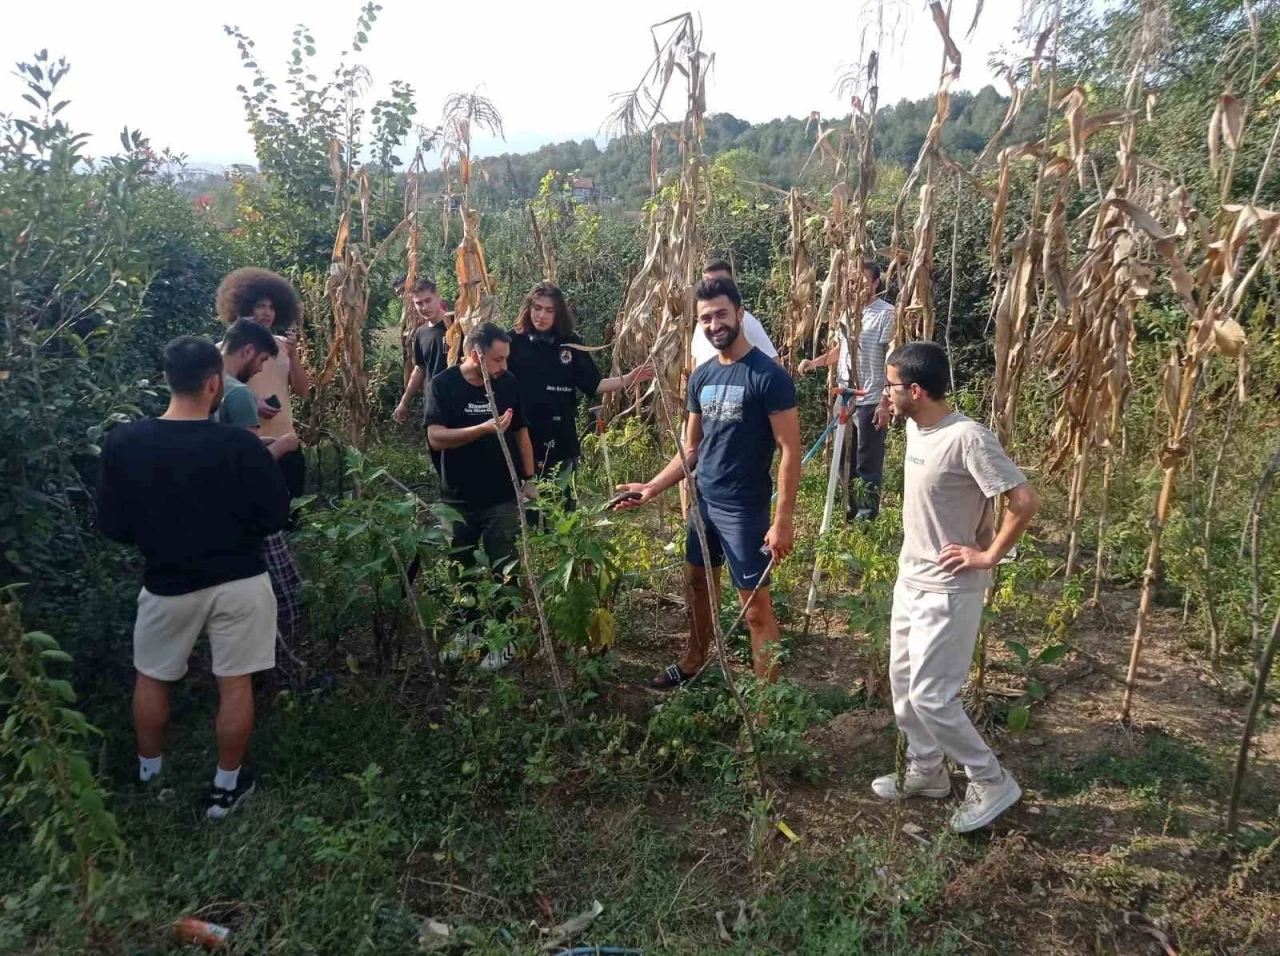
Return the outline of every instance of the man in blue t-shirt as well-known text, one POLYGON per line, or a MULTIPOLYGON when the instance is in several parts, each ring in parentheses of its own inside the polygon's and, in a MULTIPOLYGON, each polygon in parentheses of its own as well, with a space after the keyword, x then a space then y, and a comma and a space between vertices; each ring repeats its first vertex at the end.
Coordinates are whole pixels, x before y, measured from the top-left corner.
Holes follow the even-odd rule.
MULTIPOLYGON (((692 615, 691 638, 684 657, 651 682, 659 690, 678 686, 699 672, 707 658, 712 631, 712 609, 719 606, 719 568, 727 559, 733 583, 744 603, 750 600, 745 616, 750 631, 755 675, 772 681, 776 676, 775 658, 779 633, 765 574, 769 561, 780 562, 794 547, 793 517, 802 461, 795 387, 784 369, 753 346, 743 334, 742 296, 731 278, 704 279, 696 289, 698 324, 719 355, 696 368, 688 383, 688 422, 684 453, 689 468, 696 468, 697 497, 714 574, 708 579, 705 557, 691 519, 686 538, 686 571, 692 615), (771 522, 771 466, 775 444, 780 450, 777 508, 771 522)), ((684 466, 678 453, 651 481, 617 486, 637 496, 619 503, 619 508, 640 506, 684 479, 684 466)))

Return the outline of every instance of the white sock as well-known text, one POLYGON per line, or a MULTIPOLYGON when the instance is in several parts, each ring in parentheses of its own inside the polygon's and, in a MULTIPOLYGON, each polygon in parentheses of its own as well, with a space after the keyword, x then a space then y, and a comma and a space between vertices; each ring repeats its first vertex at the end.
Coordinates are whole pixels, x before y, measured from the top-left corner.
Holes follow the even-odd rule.
POLYGON ((151 758, 145 757, 139 755, 139 777, 140 781, 145 782, 150 780, 160 774, 162 769, 163 755, 151 758))
POLYGON ((214 781, 214 786, 224 790, 234 790, 237 786, 240 769, 239 767, 233 770, 225 770, 218 766, 216 770, 214 781))

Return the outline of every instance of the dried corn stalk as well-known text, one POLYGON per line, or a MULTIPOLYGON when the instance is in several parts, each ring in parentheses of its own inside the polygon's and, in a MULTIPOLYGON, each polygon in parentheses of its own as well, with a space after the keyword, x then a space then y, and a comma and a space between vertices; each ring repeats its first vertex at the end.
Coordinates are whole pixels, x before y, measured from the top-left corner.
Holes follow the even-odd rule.
MULTIPOLYGON (((715 57, 702 49, 702 33, 691 15, 685 14, 651 27, 656 55, 635 89, 618 97, 619 104, 606 124, 614 133, 632 136, 651 129, 673 77, 678 72, 684 81, 685 105, 683 120, 670 132, 679 147, 680 175, 669 189, 669 201, 660 193, 650 212, 645 261, 630 282, 615 328, 612 374, 617 375, 651 358, 664 387, 652 391, 673 403, 664 413, 678 420, 684 413, 684 399, 689 363, 689 346, 694 320, 693 286, 700 272, 703 248, 698 222, 699 205, 705 200, 706 179, 702 174, 706 102, 706 77, 715 57), (660 43, 656 31, 671 26, 671 33, 660 43)), ((656 175, 657 149, 655 140, 651 171, 656 175)))
POLYGON ((1224 205, 1211 223, 1195 209, 1186 190, 1180 187, 1174 194, 1176 229, 1170 233, 1146 210, 1124 199, 1109 199, 1106 204, 1117 206, 1154 241, 1155 247, 1168 264, 1170 283, 1181 299, 1189 320, 1185 342, 1171 348, 1164 379, 1164 403, 1168 416, 1166 439, 1159 456, 1164 475, 1155 505, 1152 532, 1121 711, 1121 721, 1129 721, 1145 626, 1157 580, 1163 530, 1168 517, 1179 468, 1190 442, 1194 419, 1191 413, 1204 363, 1214 351, 1239 358, 1245 345, 1245 336, 1236 319, 1248 290, 1265 263, 1275 259, 1280 248, 1280 212, 1242 205, 1224 205), (1257 241, 1258 253, 1250 268, 1244 269, 1243 258, 1252 241, 1257 241), (1193 274, 1185 263, 1194 255, 1201 259, 1193 274))
MULTIPOLYGON (((1148 294, 1152 273, 1139 259, 1139 247, 1123 213, 1114 206, 1099 207, 1084 258, 1068 280, 1070 248, 1064 207, 1073 166, 1081 179, 1088 136, 1101 125, 1083 114, 1083 93, 1075 87, 1063 97, 1073 159, 1058 157, 1045 165, 1045 179, 1058 182, 1045 222, 1044 268, 1048 285, 1055 295, 1054 320, 1036 333, 1037 361, 1045 367, 1058 395, 1052 441, 1048 444, 1042 468, 1050 478, 1072 463, 1068 498, 1069 536, 1065 575, 1074 575, 1079 551, 1079 534, 1091 452, 1102 448, 1108 457, 1104 478, 1104 498, 1109 492, 1112 448, 1129 391, 1134 312, 1137 302, 1148 294)), ((1137 184, 1136 136, 1141 73, 1135 68, 1128 87, 1125 127, 1119 140, 1117 171, 1109 194, 1112 198, 1129 196, 1137 184)))
POLYGON ((789 288, 784 333, 784 358, 789 369, 794 370, 806 342, 811 337, 814 326, 814 294, 816 282, 816 269, 810 253, 806 235, 807 226, 806 203, 800 190, 794 187, 788 194, 787 202, 790 231, 787 243, 789 258, 789 288))
POLYGON ((412 343, 417 327, 416 314, 412 301, 414 287, 419 277, 418 268, 421 229, 418 220, 418 214, 421 177, 425 170, 422 153, 419 149, 410 165, 406 177, 404 205, 404 219, 409 223, 406 253, 406 278, 401 298, 401 334, 403 357, 403 386, 407 386, 414 367, 412 343))
POLYGON ((497 302, 493 295, 496 287, 488 272, 478 228, 478 212, 470 206, 470 188, 473 172, 471 151, 473 130, 478 127, 503 137, 502 118, 491 101, 474 93, 451 95, 444 108, 445 149, 457 164, 462 191, 460 212, 464 234, 454 256, 458 290, 454 311, 456 319, 446 332, 450 365, 458 362, 466 332, 483 322, 497 318, 497 302))
POLYGON ((951 91, 960 76, 961 55, 949 32, 949 14, 937 0, 930 3, 933 20, 943 40, 944 50, 941 74, 937 92, 935 113, 916 162, 902 188, 895 208, 890 253, 890 274, 900 268, 904 270, 897 306, 898 337, 901 341, 932 340, 935 321, 932 281, 934 241, 936 237, 933 215, 936 198, 936 175, 942 161, 941 139, 943 127, 951 112, 951 91), (919 191, 919 208, 912 232, 913 238, 909 253, 900 244, 907 201, 923 172, 925 180, 919 191))
POLYGON ((1004 447, 1011 447, 1021 383, 1026 364, 1029 319, 1035 299, 1037 276, 1042 259, 1042 240, 1038 230, 1028 227, 1014 244, 1008 280, 1004 284, 995 315, 995 370, 993 380, 993 404, 992 421, 993 429, 1004 447))

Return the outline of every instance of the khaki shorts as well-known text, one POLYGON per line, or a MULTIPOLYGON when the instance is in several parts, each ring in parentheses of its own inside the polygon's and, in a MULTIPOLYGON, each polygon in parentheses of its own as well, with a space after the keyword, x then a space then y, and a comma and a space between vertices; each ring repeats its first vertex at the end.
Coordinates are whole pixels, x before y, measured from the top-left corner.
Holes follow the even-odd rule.
POLYGON ((134 632, 134 667, 142 674, 163 681, 175 681, 185 675, 192 650, 201 632, 208 632, 212 655, 212 667, 215 675, 221 677, 238 676, 274 668, 277 615, 276 601, 268 575, 264 573, 255 577, 236 580, 178 596, 158 596, 143 588, 138 596, 138 611, 134 632))

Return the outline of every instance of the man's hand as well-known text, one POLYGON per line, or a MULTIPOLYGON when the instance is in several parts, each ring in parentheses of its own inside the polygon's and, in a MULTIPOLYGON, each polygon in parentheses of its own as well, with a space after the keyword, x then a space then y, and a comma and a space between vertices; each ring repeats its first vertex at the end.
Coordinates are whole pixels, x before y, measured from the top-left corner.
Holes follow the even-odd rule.
POLYGON ((793 551, 795 538, 793 520, 780 518, 775 520, 767 532, 764 541, 765 546, 770 550, 775 567, 793 551))
POLYGON ((639 366, 623 376, 623 385, 624 389, 630 389, 639 382, 643 382, 648 381, 654 378, 655 371, 651 363, 647 362, 639 366))
POLYGON ((873 414, 873 424, 876 429, 881 430, 888 426, 892 420, 892 411, 890 407, 883 402, 878 405, 873 414))
POLYGON ((538 498, 538 489, 535 481, 531 479, 524 482, 521 488, 521 495, 524 500, 531 501, 538 498))
POLYGON ((268 404, 265 398, 259 397, 257 400, 258 415, 261 420, 270 420, 280 413, 281 409, 268 404))
POLYGON ((946 572, 954 574, 966 570, 988 570, 996 566, 997 560, 985 551, 963 545, 953 544, 947 544, 939 553, 939 564, 946 572))
POLYGON ((278 437, 271 447, 272 452, 279 456, 298 450, 301 446, 300 440, 295 432, 290 432, 283 436, 278 437))
POLYGON ((625 483, 614 486, 619 492, 639 495, 635 498, 626 498, 620 501, 614 506, 614 510, 623 510, 642 506, 654 498, 654 491, 651 485, 643 483, 625 483))
POLYGON ((797 374, 802 376, 808 373, 814 366, 812 360, 803 358, 797 367, 797 374))
POLYGON ((296 357, 297 339, 297 335, 296 331, 291 329, 281 337, 290 358, 296 357))
POLYGON ((393 412, 392 418, 395 422, 403 424, 407 422, 409 409, 407 403, 401 402, 393 412))
POLYGON ((509 408, 496 419, 491 418, 488 424, 492 425, 494 434, 503 434, 510 426, 513 419, 513 409, 509 408))

